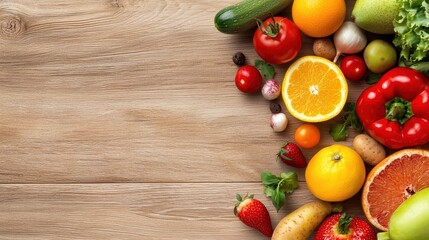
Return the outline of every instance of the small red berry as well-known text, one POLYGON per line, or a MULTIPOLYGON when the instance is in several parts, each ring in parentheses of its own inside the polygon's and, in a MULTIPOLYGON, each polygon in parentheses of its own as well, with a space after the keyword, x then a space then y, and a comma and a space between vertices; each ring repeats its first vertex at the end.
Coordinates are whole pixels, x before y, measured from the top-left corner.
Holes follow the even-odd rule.
POLYGON ((273 233, 273 230, 269 213, 267 209, 263 203, 258 200, 253 198, 253 195, 247 195, 243 198, 237 193, 237 202, 234 209, 234 214, 246 225, 255 229, 256 229, 266 236, 271 237, 273 233))

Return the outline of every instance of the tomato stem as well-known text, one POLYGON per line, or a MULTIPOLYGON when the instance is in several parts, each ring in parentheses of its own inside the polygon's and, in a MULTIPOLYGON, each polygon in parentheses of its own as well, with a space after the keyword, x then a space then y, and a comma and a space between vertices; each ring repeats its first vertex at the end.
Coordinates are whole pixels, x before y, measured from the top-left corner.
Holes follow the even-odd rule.
POLYGON ((259 19, 256 20, 258 28, 262 33, 272 38, 276 38, 280 31, 280 25, 279 23, 275 21, 274 17, 272 16, 271 18, 273 22, 272 23, 270 22, 269 21, 268 26, 262 21, 259 19))

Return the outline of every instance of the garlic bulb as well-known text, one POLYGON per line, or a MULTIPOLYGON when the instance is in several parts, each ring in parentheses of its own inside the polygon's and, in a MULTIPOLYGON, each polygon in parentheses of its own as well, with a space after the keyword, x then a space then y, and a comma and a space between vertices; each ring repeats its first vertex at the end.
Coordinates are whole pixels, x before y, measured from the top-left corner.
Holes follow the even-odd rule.
POLYGON ((271 116, 270 125, 274 132, 282 132, 286 129, 288 122, 288 120, 285 114, 283 113, 276 113, 271 116))
POLYGON ((281 89, 279 85, 275 80, 271 79, 269 80, 267 80, 261 90, 263 97, 268 100, 273 100, 280 96, 281 91, 280 91, 281 89))
POLYGON ((334 42, 337 52, 333 62, 336 62, 341 54, 355 54, 363 50, 367 43, 367 39, 363 31, 353 22, 349 21, 345 21, 340 28, 334 35, 334 42))

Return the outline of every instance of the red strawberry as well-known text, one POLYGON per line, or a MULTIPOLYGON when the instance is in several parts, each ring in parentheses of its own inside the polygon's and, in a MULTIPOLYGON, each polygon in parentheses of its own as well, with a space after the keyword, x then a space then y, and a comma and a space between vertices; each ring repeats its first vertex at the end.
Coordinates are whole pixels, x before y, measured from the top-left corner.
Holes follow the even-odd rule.
POLYGON ((298 168, 303 168, 307 166, 307 162, 301 150, 295 143, 291 142, 286 142, 281 148, 277 155, 285 164, 298 168))
POLYGON ((271 222, 270 216, 267 209, 263 203, 258 200, 254 199, 252 194, 251 196, 246 195, 243 199, 238 193, 237 198, 238 202, 236 204, 234 209, 234 213, 242 222, 248 226, 256 229, 266 236, 271 237, 273 233, 273 230, 271 222))
POLYGON ((323 221, 315 235, 315 240, 376 240, 377 238, 376 233, 371 226, 371 225, 361 218, 357 217, 350 216, 345 213, 337 213, 332 215, 323 221))

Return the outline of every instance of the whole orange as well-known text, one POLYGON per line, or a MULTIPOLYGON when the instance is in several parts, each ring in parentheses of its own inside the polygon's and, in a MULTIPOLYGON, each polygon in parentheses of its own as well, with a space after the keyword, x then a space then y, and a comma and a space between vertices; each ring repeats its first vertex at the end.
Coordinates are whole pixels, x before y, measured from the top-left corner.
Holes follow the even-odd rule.
POLYGON ((330 35, 340 28, 345 19, 346 15, 346 5, 345 0, 294 0, 292 7, 292 15, 293 21, 299 28, 302 32, 311 37, 325 37, 330 35))
POLYGON ((364 163, 360 155, 351 148, 344 145, 336 144, 320 149, 312 158, 309 162, 305 172, 305 178, 309 191, 316 197, 322 200, 330 202, 336 202, 343 201, 352 197, 360 190, 364 183, 366 175, 366 171, 364 163))

